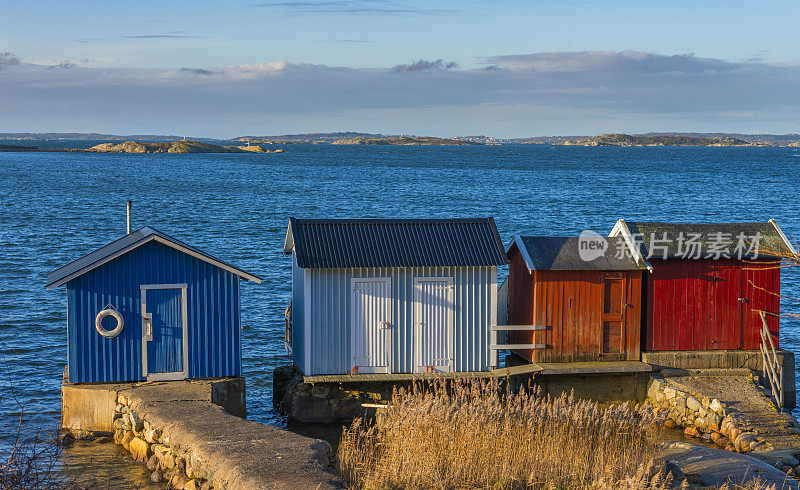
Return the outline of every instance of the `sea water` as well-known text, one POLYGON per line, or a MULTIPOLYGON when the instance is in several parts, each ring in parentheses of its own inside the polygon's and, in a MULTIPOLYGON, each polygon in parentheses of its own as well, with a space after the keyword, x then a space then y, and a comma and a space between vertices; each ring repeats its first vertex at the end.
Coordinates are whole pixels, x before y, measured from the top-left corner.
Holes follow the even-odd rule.
MULTIPOLYGON (((494 217, 504 243, 516 234, 575 235, 588 228, 606 235, 619 217, 629 220, 715 222, 777 220, 787 235, 800 235, 800 156, 794 148, 719 148, 697 147, 604 148, 533 145, 472 146, 370 146, 286 145, 282 154, 156 154, 0 153, 0 458, 6 452, 14 434, 20 406, 24 407, 23 425, 27 429, 58 428, 60 404, 59 389, 66 360, 66 295, 63 287, 45 291, 45 274, 125 234, 125 200, 133 200, 133 228, 149 225, 265 279, 262 285, 242 282, 241 293, 243 367, 247 382, 247 412, 251 420, 286 427, 286 421, 272 409, 271 373, 274 367, 288 362, 283 345, 283 315, 290 298, 290 258, 282 253, 288 218, 400 218, 494 217)), ((781 320, 781 347, 800 352, 800 325, 790 320, 781 320)), ((784 270, 782 288, 785 295, 800 298, 800 271, 784 270)), ((783 310, 800 311, 792 302, 784 301, 783 310)), ((63 148, 77 143, 58 142, 63 148)))

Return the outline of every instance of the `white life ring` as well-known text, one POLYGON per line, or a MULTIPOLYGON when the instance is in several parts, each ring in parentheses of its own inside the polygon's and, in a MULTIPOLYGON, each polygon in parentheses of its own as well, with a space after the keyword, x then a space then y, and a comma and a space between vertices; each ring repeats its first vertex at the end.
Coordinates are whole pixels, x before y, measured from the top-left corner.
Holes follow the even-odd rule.
POLYGON ((120 312, 112 308, 107 308, 100 311, 97 315, 95 321, 96 330, 101 335, 107 338, 112 338, 118 336, 122 331, 124 324, 123 318, 120 312), (102 320, 107 316, 112 316, 116 319, 117 325, 113 330, 107 330, 102 327, 102 320))

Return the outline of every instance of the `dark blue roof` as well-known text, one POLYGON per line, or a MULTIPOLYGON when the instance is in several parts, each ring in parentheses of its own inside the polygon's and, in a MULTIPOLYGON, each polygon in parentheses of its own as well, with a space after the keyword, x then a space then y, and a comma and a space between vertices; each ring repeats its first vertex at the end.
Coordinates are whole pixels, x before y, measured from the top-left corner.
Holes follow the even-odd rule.
POLYGON ((252 281, 259 283, 263 280, 255 276, 230 265, 155 229, 150 227, 143 227, 47 274, 47 289, 51 289, 64 283, 72 278, 89 271, 117 256, 152 240, 158 237, 160 242, 195 256, 205 261, 252 281))
POLYGON ((295 250, 299 268, 403 267, 472 266, 498 266, 507 264, 507 259, 493 218, 464 219, 300 219, 290 218, 284 250, 288 254, 295 250))

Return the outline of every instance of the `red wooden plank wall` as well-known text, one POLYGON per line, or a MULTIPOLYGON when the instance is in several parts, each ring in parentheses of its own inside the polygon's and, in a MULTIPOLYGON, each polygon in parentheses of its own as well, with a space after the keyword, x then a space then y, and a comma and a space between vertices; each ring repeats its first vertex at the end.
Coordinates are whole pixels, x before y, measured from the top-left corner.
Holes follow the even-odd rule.
MULTIPOLYGON (((518 249, 514 246, 511 252, 509 266, 508 315, 508 325, 533 325, 533 274, 529 273, 527 266, 518 249)), ((532 336, 527 332, 519 332, 511 331, 509 335, 509 343, 532 343, 532 336)), ((515 351, 525 359, 532 360, 533 350, 515 351)))
POLYGON ((536 271, 529 273, 525 264, 515 247, 510 256, 509 285, 509 325, 547 325, 547 330, 543 332, 513 331, 509 333, 509 343, 546 343, 548 348, 544 350, 523 350, 514 352, 531 361, 554 362, 589 361, 608 359, 639 360, 641 327, 642 271, 619 272, 601 271, 536 271), (604 277, 618 277, 622 279, 625 293, 625 303, 630 305, 625 312, 621 328, 621 353, 617 355, 603 355, 603 319, 604 277))
MULTIPOLYGON (((653 272, 646 275, 647 284, 646 313, 646 351, 675 350, 758 349, 761 320, 755 308, 779 314, 779 297, 758 288, 780 293, 780 270, 775 262, 747 262, 730 259, 714 260, 668 260, 652 259, 653 272)), ((777 343, 778 317, 770 317, 768 323, 777 343)))

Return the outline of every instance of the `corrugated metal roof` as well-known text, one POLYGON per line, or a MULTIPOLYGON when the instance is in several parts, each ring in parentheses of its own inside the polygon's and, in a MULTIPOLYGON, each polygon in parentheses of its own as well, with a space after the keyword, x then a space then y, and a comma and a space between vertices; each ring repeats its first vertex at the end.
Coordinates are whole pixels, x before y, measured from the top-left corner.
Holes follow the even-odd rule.
POLYGON ((262 279, 232 266, 201 251, 163 233, 153 228, 146 226, 135 231, 47 274, 46 281, 48 290, 58 286, 69 280, 97 267, 119 255, 150 241, 155 239, 164 244, 185 252, 207 262, 222 268, 249 280, 260 283, 262 279))
POLYGON ((465 219, 303 219, 291 218, 287 232, 284 252, 288 254, 295 250, 299 268, 399 267, 474 266, 498 266, 508 263, 493 218, 465 219))
POLYGON ((620 237, 593 237, 592 240, 605 240, 606 246, 604 253, 594 259, 592 252, 584 252, 585 259, 581 257, 580 247, 583 240, 579 237, 516 236, 509 247, 517 245, 530 270, 644 270, 646 265, 637 263, 624 239, 620 237))
POLYGON ((726 249, 729 256, 738 258, 737 246, 741 247, 742 258, 767 257, 770 251, 783 254, 796 252, 773 220, 766 222, 744 223, 674 223, 652 222, 625 222, 633 238, 639 240, 643 257, 662 258, 704 258, 717 249, 726 249), (690 241, 700 248, 699 256, 690 246, 690 241), (748 252, 751 244, 758 246, 748 252), (744 240, 741 244, 740 237, 744 240))

